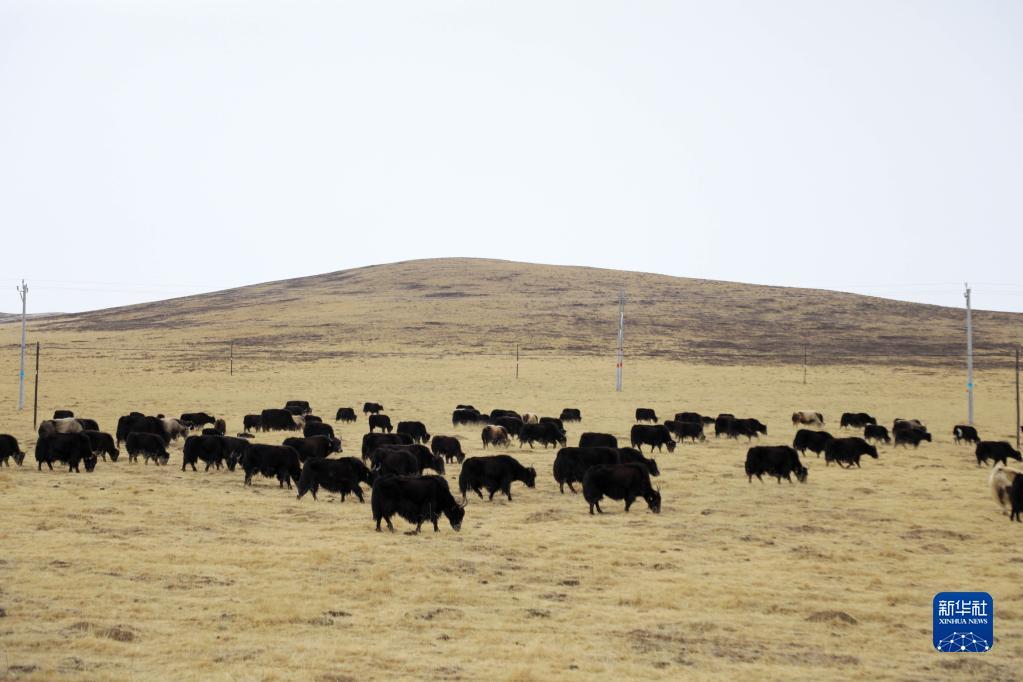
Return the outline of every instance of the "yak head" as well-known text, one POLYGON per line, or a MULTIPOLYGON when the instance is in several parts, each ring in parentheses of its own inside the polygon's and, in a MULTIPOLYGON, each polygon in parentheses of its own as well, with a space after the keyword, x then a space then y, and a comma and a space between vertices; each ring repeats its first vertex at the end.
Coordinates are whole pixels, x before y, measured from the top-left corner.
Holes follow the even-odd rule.
POLYGON ((875 459, 878 459, 878 453, 876 447, 872 445, 868 445, 866 454, 870 456, 875 459))
POLYGON ((430 468, 434 469, 438 474, 445 475, 445 469, 444 460, 442 456, 438 455, 431 455, 431 464, 430 468))
POLYGON ((674 451, 676 447, 676 442, 670 439, 667 443, 667 448, 669 453, 675 452, 674 451))
POLYGON ((658 489, 651 489, 648 493, 643 496, 648 505, 651 512, 656 513, 660 513, 661 509, 661 495, 658 489))
POLYGON ((14 460, 18 466, 22 465, 26 454, 19 449, 15 449, 12 455, 14 460))
POLYGON ((807 479, 808 475, 808 469, 800 464, 796 471, 797 480, 801 483, 805 483, 807 479))
POLYGON ((85 466, 86 472, 91 472, 95 469, 97 462, 97 458, 95 454, 89 452, 89 455, 83 458, 83 462, 85 466))
POLYGON ((658 466, 656 462, 653 458, 649 458, 651 459, 646 460, 646 465, 651 476, 659 476, 660 472, 658 466))
POLYGON ((456 531, 460 531, 461 525, 465 515, 464 504, 455 502, 446 509, 445 513, 452 527, 456 531))
POLYGON ((534 467, 530 467, 526 469, 523 477, 523 481, 528 488, 535 488, 536 475, 536 471, 534 467))

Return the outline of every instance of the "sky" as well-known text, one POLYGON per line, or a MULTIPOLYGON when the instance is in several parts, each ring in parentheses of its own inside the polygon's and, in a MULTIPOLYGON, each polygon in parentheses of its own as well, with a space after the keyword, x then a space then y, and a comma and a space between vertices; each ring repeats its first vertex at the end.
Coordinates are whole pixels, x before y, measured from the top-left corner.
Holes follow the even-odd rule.
POLYGON ((1023 39, 1023 2, 974 0, 617 2, 412 2, 0 0, 0 225, 3 248, 0 311, 19 310, 16 282, 28 279, 30 311, 79 311, 413 258, 468 256, 646 271, 681 276, 840 290, 961 307, 963 281, 972 283, 976 308, 1023 311, 1023 39))

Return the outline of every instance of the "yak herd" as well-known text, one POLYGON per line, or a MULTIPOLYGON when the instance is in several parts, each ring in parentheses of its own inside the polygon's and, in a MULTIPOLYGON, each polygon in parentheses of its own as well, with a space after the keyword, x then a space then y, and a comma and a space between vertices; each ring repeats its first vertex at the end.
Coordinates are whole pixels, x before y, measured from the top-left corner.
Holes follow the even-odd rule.
MULTIPOLYGON (((243 417, 243 432, 229 437, 225 421, 205 412, 187 412, 176 418, 132 412, 119 418, 114 434, 102 431, 97 422, 60 409, 40 425, 34 451, 38 469, 58 463, 75 472, 94 470, 100 458, 116 462, 123 445, 130 461, 165 465, 170 461, 169 444, 183 438, 181 469, 241 468, 246 486, 257 476, 277 479, 280 488, 295 486, 299 500, 309 493, 315 501, 320 488, 340 495, 343 502, 350 494, 364 503, 363 484, 369 488, 376 531, 397 515, 414 525, 416 534, 427 521, 437 530, 442 515, 456 532, 461 526, 469 493, 492 500, 500 492, 511 502, 513 482, 535 487, 537 471, 506 454, 466 457, 460 437, 430 434, 421 421, 391 422, 380 403, 365 402, 362 411, 370 430, 362 436, 361 457, 331 457, 344 451, 332 426, 313 414, 308 401, 292 400, 282 408, 270 408, 243 417), (280 445, 255 443, 253 432, 291 432, 280 445), (459 464, 458 501, 444 476, 447 464, 459 464)), ((896 418, 890 431, 868 413, 843 413, 840 429, 862 429, 862 436, 835 436, 826 431, 823 413, 803 410, 792 414, 792 424, 797 430, 791 445, 752 445, 752 440, 768 433, 767 426, 757 419, 724 414, 714 417, 683 411, 660 423, 653 408, 637 408, 628 446, 621 445, 612 433, 581 432, 577 446, 569 446, 565 424, 583 421, 579 408, 565 408, 557 418, 498 408, 486 413, 463 403, 452 411, 452 428, 479 427, 481 448, 509 447, 515 439, 520 447, 558 447, 551 472, 563 495, 566 484, 573 494, 579 484, 590 513, 603 513, 600 503, 605 497, 624 502, 626 512, 640 497, 654 514, 661 510, 661 495, 650 479, 661 475, 656 460, 643 454, 642 447, 673 453, 680 441, 704 442, 711 427, 716 438, 748 438, 745 470, 749 483, 766 475, 806 483, 809 472, 800 459, 809 451, 842 468, 859 468, 862 456, 878 459, 877 443, 916 448, 933 438, 920 420, 896 418)), ((1006 442, 981 440, 974 426, 956 425, 952 434, 954 442, 974 445, 977 465, 993 463, 988 483, 997 502, 1017 522, 1023 512, 1023 470, 1008 466, 1008 459, 1023 461, 1019 452, 1006 442)), ((25 455, 14 436, 0 433, 0 466, 22 465, 25 455)), ((341 407, 333 421, 353 424, 360 418, 353 407, 341 407)))

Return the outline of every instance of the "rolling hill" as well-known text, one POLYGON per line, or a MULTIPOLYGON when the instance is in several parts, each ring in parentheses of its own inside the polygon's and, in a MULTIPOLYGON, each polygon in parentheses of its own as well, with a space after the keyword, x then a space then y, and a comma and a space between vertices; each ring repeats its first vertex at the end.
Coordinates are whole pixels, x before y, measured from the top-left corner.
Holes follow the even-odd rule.
MULTIPOLYGON (((626 289, 626 355, 717 363, 802 363, 805 342, 810 361, 817 364, 868 362, 907 365, 960 364, 964 350, 963 310, 820 290, 764 286, 583 267, 540 265, 488 259, 446 258, 377 265, 151 303, 31 320, 32 339, 68 346, 101 342, 104 348, 186 348, 223 355, 224 345, 234 341, 238 355, 285 354, 296 360, 360 354, 512 354, 517 343, 527 352, 612 356, 615 347, 618 287, 626 289)), ((1004 363, 1023 334, 1023 314, 975 312, 975 341, 978 364, 1004 363)), ((5 344, 15 342, 11 322, 0 325, 5 344)))

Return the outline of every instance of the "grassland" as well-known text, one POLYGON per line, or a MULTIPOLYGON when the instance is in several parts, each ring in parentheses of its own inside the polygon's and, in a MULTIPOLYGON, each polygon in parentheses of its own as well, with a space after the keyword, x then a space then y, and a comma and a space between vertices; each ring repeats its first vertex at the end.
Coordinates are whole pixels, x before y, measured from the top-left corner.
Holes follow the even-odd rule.
MULTIPOLYGON (((35 679, 586 679, 595 678, 862 679, 1015 679, 1023 647, 1023 559, 1016 550, 1022 529, 997 510, 969 447, 953 445, 950 432, 964 412, 963 376, 959 368, 866 364, 811 366, 805 386, 801 367, 787 364, 731 366, 648 357, 627 361, 624 392, 613 392, 613 360, 566 353, 525 355, 516 381, 510 356, 445 352, 468 344, 457 332, 474 321, 430 332, 432 343, 410 349, 376 340, 383 354, 315 359, 289 352, 245 360, 230 377, 223 362, 154 352, 112 352, 114 347, 164 347, 217 337, 307 332, 319 317, 265 317, 226 308, 216 322, 162 322, 116 330, 39 321, 29 337, 98 349, 44 359, 39 400, 44 412, 66 406, 110 429, 121 412, 213 410, 237 430, 243 414, 293 398, 307 398, 324 417, 343 405, 382 401, 393 418, 420 418, 435 433, 457 434, 470 455, 481 453, 476 429, 450 427, 450 409, 460 402, 554 414, 567 405, 582 408, 584 421, 568 431, 573 442, 584 429, 627 435, 637 405, 669 414, 682 409, 755 415, 770 425, 765 444, 791 441, 793 409, 820 409, 835 432, 840 411, 922 418, 936 435, 916 451, 888 447, 858 470, 840 470, 810 456, 807 484, 747 483, 742 471, 746 443, 714 439, 657 456, 665 508, 660 515, 610 502, 604 517, 590 517, 580 496, 559 494, 550 474, 553 450, 508 450, 539 472, 536 489, 516 488, 514 503, 470 501, 462 533, 375 534, 368 506, 326 495, 301 501, 266 478, 245 489, 239 473, 181 473, 179 445, 168 468, 101 462, 93 474, 36 471, 33 464, 0 471, 0 677, 35 679), (930 647, 931 598, 938 590, 985 589, 996 598, 996 644, 991 653, 966 657, 938 653, 930 647)), ((1012 439, 1015 419, 1011 372, 990 367, 977 374, 977 426, 986 439, 1012 439)), ((0 429, 32 445, 31 416, 0 406, 0 429)), ((0 355, 0 392, 14 396, 17 354, 0 355)), ((365 421, 339 428, 348 454, 356 454, 365 421)), ((1 342, 11 342, 15 330, 0 326, 1 342)), ((151 314, 135 310, 116 313, 126 318, 151 314)))

